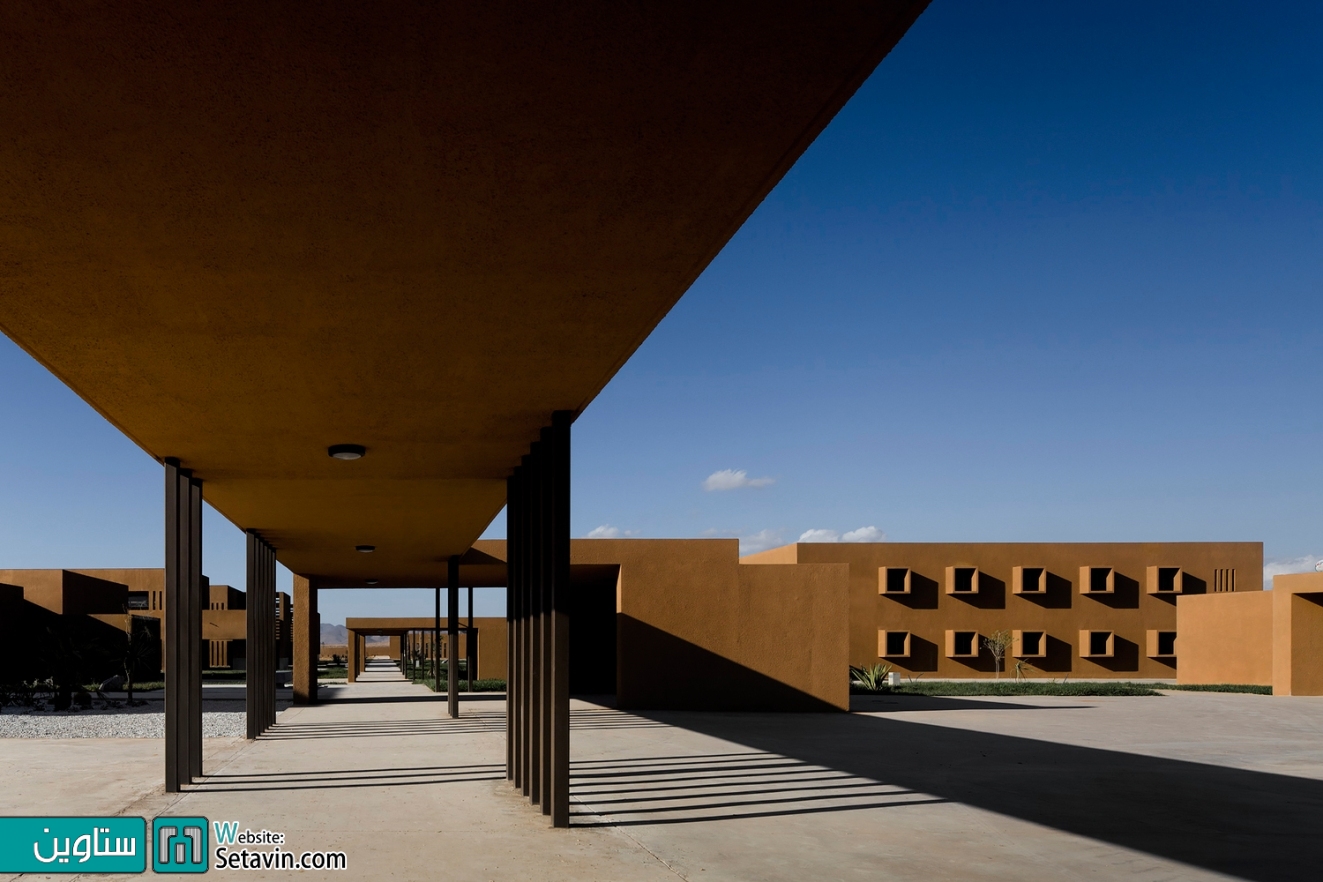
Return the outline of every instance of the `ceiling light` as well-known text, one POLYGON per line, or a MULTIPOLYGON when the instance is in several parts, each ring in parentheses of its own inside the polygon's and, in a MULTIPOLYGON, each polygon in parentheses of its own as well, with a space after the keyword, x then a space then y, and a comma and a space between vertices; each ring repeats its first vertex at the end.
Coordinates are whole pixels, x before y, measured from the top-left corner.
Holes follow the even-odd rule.
POLYGON ((378 584, 378 579, 367 579, 365 581, 367 585, 372 586, 378 584))
POLYGON ((338 444, 328 447, 328 455, 334 458, 345 461, 354 460, 361 458, 365 455, 366 449, 364 446, 355 444, 338 444))
POLYGON ((376 546, 372 545, 365 544, 355 545, 356 551, 363 553, 370 553, 376 551, 376 546))

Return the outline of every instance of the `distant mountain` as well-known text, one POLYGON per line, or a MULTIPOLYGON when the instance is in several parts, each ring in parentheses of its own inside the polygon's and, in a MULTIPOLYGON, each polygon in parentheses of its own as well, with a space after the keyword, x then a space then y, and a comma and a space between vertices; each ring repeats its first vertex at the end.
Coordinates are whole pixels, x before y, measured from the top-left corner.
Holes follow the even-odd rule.
POLYGON ((342 624, 322 624, 320 630, 320 641, 322 645, 341 646, 347 645, 348 640, 346 627, 342 624))

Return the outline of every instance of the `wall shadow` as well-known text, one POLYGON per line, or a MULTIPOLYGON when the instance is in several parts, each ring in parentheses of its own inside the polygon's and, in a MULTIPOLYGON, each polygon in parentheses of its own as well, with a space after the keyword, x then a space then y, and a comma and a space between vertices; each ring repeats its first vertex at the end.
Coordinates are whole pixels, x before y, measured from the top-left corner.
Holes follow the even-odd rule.
POLYGON ((1138 608, 1140 589, 1140 583, 1132 578, 1118 572, 1114 573, 1114 594, 1091 594, 1083 595, 1089 598, 1111 608, 1126 609, 1138 608))
POLYGON ((909 594, 883 594, 882 596, 912 609, 934 609, 938 608, 939 585, 936 581, 911 570, 911 590, 909 594))
POLYGON ((981 571, 978 575, 978 591, 970 594, 955 594, 949 595, 976 608, 985 609, 1005 609, 1006 587, 1005 582, 981 571))
POLYGON ((1071 644, 1049 634, 1044 634, 1046 657, 1027 660, 1033 667, 1045 672, 1057 673, 1070 672, 1072 668, 1074 651, 1071 644))
POLYGON ((1088 660, 1110 671, 1117 672, 1133 672, 1139 669, 1140 648, 1137 644, 1118 635, 1114 635, 1113 656, 1109 658, 1092 658, 1088 660))
POLYGON ((1032 593, 1017 595, 1021 598, 1044 608, 1057 609, 1071 608, 1073 592, 1073 584, 1067 579, 1049 571, 1045 575, 1045 591, 1041 594, 1032 593))
POLYGON ((733 710, 740 711, 769 710, 800 712, 809 711, 839 711, 826 701, 627 615, 617 613, 618 643, 621 648, 628 647, 631 658, 644 661, 619 666, 617 699, 619 707, 637 709, 733 710))
POLYGON ((1284 882, 1315 877, 1323 860, 1323 781, 947 727, 860 714, 800 716, 693 714, 654 714, 652 719, 863 780, 870 780, 936 800, 958 802, 1061 831, 1256 882, 1284 882))
POLYGON ((885 659, 895 668, 913 672, 934 672, 938 670, 939 656, 939 647, 933 642, 911 633, 910 638, 911 644, 909 657, 897 659, 885 659))

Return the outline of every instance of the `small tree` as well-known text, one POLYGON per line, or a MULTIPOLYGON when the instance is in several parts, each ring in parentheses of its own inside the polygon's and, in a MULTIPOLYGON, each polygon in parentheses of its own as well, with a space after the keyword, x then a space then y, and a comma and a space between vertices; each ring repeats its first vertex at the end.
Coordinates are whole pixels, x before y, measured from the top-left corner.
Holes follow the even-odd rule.
POLYGON ((1012 633, 1008 630, 1003 629, 992 632, 984 638, 984 643, 994 659, 996 675, 999 679, 1003 661, 1012 642, 1012 633))
POLYGON ((125 677, 126 703, 131 707, 134 703, 133 687, 135 670, 151 658, 155 650, 155 637, 147 626, 149 617, 135 616, 126 606, 125 641, 122 658, 125 677))

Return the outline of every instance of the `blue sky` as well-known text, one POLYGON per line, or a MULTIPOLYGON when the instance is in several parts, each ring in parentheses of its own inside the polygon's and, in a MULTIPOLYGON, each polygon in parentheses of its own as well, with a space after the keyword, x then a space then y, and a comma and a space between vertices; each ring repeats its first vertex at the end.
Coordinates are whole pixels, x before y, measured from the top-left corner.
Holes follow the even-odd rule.
MULTIPOLYGON (((911 541, 1261 540, 1274 569, 1310 569, 1323 553, 1323 358, 1323 7, 1304 3, 969 3, 936 1, 574 427, 574 531, 650 537, 735 536, 750 550, 795 540, 809 530, 911 541)), ((10 343, 0 343, 0 448, 11 467, 0 471, 0 558, 6 566, 161 565, 160 468, 10 343)), ((366 612, 428 612, 431 592, 336 592, 323 601, 324 622, 366 612)), ((212 514, 205 537, 206 568, 213 580, 243 583, 243 536, 212 514)), ((499 592, 480 597, 479 613, 497 611, 499 592)))

